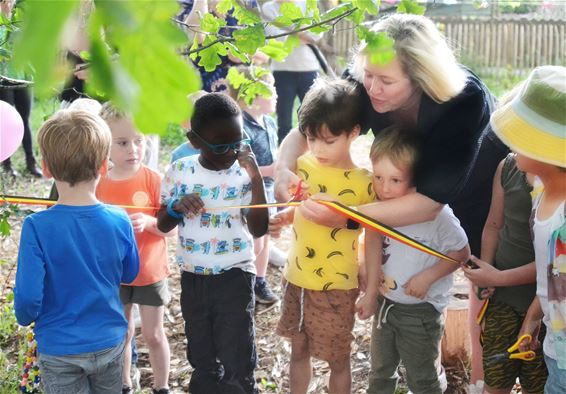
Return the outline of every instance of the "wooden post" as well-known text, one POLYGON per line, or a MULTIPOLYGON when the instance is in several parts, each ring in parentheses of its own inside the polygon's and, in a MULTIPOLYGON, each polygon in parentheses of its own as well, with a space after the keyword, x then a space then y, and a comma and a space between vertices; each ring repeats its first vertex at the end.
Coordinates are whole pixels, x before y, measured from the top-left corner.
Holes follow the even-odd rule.
MULTIPOLYGON (((470 359, 470 340, 468 318, 468 300, 457 298, 452 294, 446 315, 444 335, 441 342, 441 356, 443 365, 455 365, 468 364, 470 359)), ((462 295, 467 295, 468 283, 456 283, 451 293, 462 295)))

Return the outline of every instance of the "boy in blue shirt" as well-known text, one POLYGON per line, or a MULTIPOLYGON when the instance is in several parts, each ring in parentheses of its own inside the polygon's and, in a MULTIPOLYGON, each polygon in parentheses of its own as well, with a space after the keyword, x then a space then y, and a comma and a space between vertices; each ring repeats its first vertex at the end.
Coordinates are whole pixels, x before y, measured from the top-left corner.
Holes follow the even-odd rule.
POLYGON ((14 294, 15 313, 19 324, 26 326, 35 321, 35 334, 38 345, 39 362, 45 393, 120 393, 122 384, 121 373, 127 325, 119 295, 120 283, 128 283, 134 280, 139 271, 139 259, 131 222, 123 210, 102 204, 95 198, 95 189, 101 173, 106 172, 111 141, 111 135, 107 125, 97 116, 81 110, 64 110, 57 113, 40 128, 38 139, 43 158, 43 169, 45 176, 54 178, 59 195, 57 204, 50 209, 30 215, 23 221, 14 294))

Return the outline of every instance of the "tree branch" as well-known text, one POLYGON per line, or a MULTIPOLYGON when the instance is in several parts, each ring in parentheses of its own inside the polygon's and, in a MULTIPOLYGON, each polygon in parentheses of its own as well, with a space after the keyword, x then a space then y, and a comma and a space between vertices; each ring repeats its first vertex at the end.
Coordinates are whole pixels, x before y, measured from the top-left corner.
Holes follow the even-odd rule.
MULTIPOLYGON (((264 37, 266 40, 279 38, 306 31, 319 26, 328 25, 334 26, 341 20, 345 18, 350 15, 358 9, 355 7, 341 14, 329 19, 321 21, 317 23, 284 33, 277 34, 264 37)), ((235 42, 235 38, 230 37, 223 38, 217 39, 206 45, 197 48, 193 50, 185 51, 181 52, 181 55, 187 56, 202 51, 219 43, 231 42, 235 42)))

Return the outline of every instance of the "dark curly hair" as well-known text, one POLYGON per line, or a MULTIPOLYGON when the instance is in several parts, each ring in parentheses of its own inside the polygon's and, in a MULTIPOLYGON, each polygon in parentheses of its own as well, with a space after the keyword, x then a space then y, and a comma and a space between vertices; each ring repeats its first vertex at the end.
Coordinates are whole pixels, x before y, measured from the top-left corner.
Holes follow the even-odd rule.
POLYGON ((237 103, 230 97, 226 94, 218 93, 210 93, 203 96, 196 101, 194 105, 194 111, 191 120, 191 128, 198 133, 203 133, 206 128, 212 123, 219 120, 223 120, 241 116, 241 111, 237 103))

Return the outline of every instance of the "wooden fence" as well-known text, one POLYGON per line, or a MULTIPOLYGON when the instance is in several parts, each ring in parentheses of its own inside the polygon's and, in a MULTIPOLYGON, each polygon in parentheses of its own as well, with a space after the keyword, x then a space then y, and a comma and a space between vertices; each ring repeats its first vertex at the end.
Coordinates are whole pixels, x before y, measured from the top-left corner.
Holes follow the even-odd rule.
MULTIPOLYGON (((438 26, 458 55, 461 62, 477 70, 490 73, 511 68, 517 74, 525 73, 537 65, 566 65, 566 20, 492 19, 434 18, 438 26)), ((357 40, 351 22, 341 22, 336 28, 335 34, 328 38, 329 47, 334 48, 334 55, 339 58, 349 58, 351 54, 351 49, 356 46, 357 40)))

